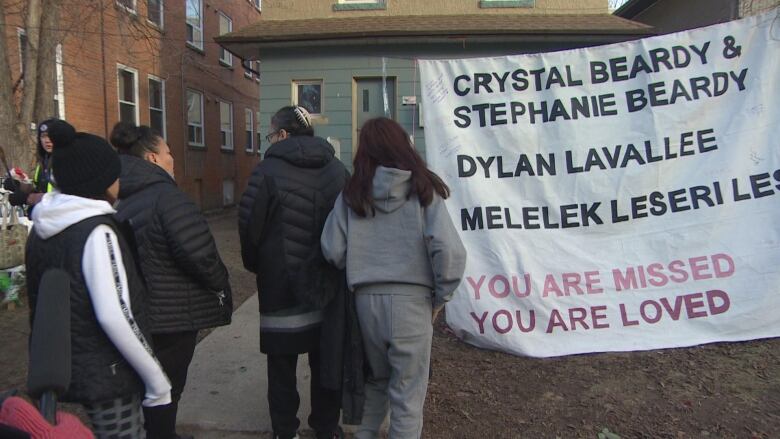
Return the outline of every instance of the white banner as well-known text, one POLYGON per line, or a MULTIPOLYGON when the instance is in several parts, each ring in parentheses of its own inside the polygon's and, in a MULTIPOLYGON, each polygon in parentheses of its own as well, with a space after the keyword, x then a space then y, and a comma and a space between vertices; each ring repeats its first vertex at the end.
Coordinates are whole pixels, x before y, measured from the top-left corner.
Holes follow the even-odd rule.
POLYGON ((591 352, 640 350, 780 336, 780 21, 775 10, 769 14, 695 30, 600 47, 530 55, 487 58, 420 61, 428 163, 453 190, 447 207, 469 253, 464 281, 447 308, 447 322, 465 342, 522 355, 542 357, 591 352))

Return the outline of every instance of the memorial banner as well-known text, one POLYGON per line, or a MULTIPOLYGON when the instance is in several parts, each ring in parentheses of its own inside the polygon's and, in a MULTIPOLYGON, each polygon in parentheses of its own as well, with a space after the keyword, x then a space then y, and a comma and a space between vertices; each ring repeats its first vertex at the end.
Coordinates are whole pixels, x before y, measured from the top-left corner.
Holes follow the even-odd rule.
POLYGON ((528 356, 543 357, 590 352, 641 350, 780 336, 780 85, 780 20, 775 12, 700 29, 605 46, 540 54, 470 59, 420 60, 427 161, 453 191, 447 207, 469 253, 464 281, 447 307, 447 322, 461 339, 474 345, 528 356))

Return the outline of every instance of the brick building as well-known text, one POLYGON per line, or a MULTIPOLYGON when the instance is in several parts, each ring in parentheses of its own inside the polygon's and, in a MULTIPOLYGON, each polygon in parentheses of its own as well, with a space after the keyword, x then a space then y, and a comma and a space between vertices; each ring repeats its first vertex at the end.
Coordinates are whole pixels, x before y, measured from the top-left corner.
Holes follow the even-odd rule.
MULTIPOLYGON (((66 119, 78 129, 107 137, 116 121, 123 120, 153 126, 165 137, 175 157, 175 173, 178 184, 205 210, 234 204, 258 158, 259 77, 242 66, 241 62, 212 41, 214 37, 254 22, 260 17, 260 0, 91 0, 87 1, 63 0, 58 29, 61 34, 56 53, 55 115, 66 119)), ((6 39, 13 75, 19 75, 20 57, 26 46, 25 32, 20 24, 23 14, 7 13, 6 39)))

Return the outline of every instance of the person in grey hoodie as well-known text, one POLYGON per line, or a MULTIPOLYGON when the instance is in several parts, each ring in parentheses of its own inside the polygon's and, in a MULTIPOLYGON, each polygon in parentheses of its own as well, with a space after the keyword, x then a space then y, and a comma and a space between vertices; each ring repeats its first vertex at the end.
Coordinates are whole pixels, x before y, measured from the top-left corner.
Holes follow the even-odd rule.
POLYGON ((422 430, 422 412, 428 383, 433 321, 460 283, 465 268, 466 252, 444 204, 450 190, 437 175, 429 170, 410 142, 408 135, 398 123, 386 118, 376 118, 366 122, 361 129, 358 148, 354 161, 354 172, 327 219, 321 238, 322 255, 333 265, 346 270, 349 288, 355 291, 355 301, 370 370, 366 383, 366 399, 362 422, 355 437, 359 439, 375 438, 390 406, 390 438, 419 438, 422 430))

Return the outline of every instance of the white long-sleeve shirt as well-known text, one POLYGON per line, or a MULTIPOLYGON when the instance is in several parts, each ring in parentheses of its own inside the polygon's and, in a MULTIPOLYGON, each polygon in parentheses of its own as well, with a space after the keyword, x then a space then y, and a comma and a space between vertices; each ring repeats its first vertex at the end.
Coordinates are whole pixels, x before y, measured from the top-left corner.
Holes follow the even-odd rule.
MULTIPOLYGON (((171 385, 161 366, 154 355, 149 344, 141 332, 133 315, 125 267, 116 233, 108 225, 99 225, 90 234, 85 244, 82 260, 82 267, 87 289, 90 295, 97 320, 108 337, 144 382, 146 391, 143 405, 148 407, 169 404, 171 400, 171 385)), ((43 238, 54 236, 71 225, 90 217, 114 213, 113 209, 106 201, 94 200, 62 194, 56 191, 46 194, 33 212, 36 233, 43 238)))

